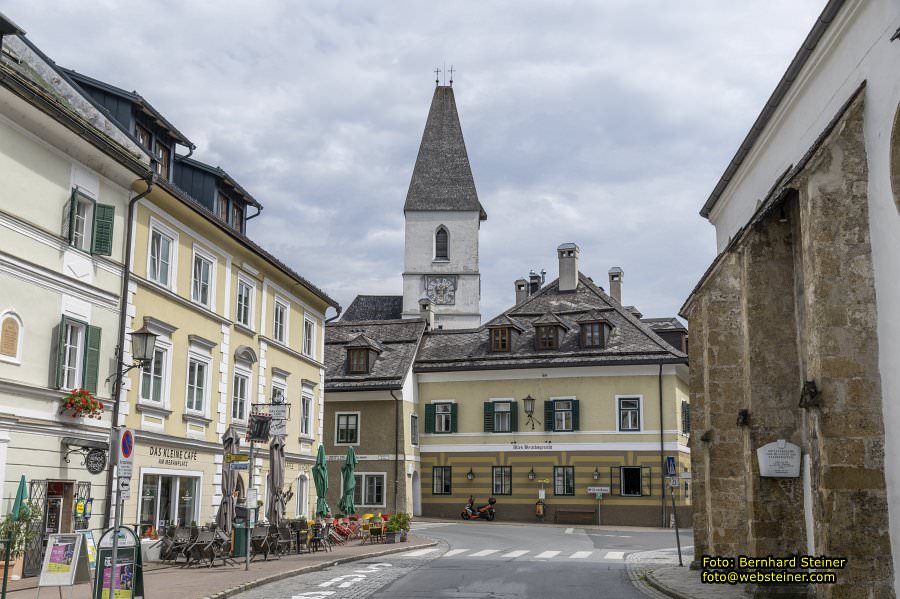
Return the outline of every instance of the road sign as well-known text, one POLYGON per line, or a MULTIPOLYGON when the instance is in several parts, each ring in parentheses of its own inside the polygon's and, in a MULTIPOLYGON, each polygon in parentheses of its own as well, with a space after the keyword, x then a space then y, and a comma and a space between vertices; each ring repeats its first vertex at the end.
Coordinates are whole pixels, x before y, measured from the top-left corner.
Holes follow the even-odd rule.
POLYGON ((119 478, 129 479, 132 477, 133 467, 134 437, 132 431, 127 428, 123 427, 118 429, 115 455, 119 478))
POLYGON ((586 491, 590 494, 598 494, 596 493, 610 494, 611 491, 609 486, 589 486, 586 491))
POLYGON ((249 471, 249 462, 245 461, 246 462, 231 462, 228 464, 229 470, 234 471, 249 471))
POLYGON ((119 481, 119 487, 120 491, 130 491, 130 479, 126 479, 124 478, 119 481))
POLYGON ((249 454, 244 454, 226 453, 224 458, 226 463, 243 462, 249 462, 249 454))
POLYGON ((674 456, 666 456, 666 476, 676 476, 676 465, 674 456))

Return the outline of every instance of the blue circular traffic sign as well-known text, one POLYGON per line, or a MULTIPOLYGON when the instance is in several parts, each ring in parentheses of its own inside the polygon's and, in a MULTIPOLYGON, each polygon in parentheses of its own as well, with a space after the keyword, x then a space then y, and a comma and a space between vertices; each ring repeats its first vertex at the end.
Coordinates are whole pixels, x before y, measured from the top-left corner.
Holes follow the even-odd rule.
POLYGON ((134 446, 133 435, 130 430, 126 430, 123 434, 121 440, 121 456, 125 458, 130 458, 132 454, 134 446))

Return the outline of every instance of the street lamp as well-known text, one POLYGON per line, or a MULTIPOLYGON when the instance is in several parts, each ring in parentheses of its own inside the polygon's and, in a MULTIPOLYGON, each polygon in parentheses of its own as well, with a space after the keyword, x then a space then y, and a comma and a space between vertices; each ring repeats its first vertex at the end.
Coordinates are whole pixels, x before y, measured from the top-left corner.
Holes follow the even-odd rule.
POLYGON ((523 399, 524 406, 524 410, 527 417, 526 424, 531 423, 531 430, 535 430, 535 425, 536 419, 534 418, 535 398, 531 397, 530 394, 523 399))
POLYGON ((471 467, 470 468, 470 469, 466 475, 466 478, 470 481, 472 481, 475 477, 474 473, 471 467))
POLYGON ((532 467, 527 475, 529 480, 532 481, 536 478, 536 475, 532 467))
POLYGON ((594 480, 599 480, 600 476, 600 473, 598 467, 595 467, 595 471, 593 472, 592 476, 594 480))
POLYGON ((128 369, 135 367, 152 361, 156 343, 157 335, 151 332, 146 325, 136 331, 132 332, 132 356, 136 363, 128 369))

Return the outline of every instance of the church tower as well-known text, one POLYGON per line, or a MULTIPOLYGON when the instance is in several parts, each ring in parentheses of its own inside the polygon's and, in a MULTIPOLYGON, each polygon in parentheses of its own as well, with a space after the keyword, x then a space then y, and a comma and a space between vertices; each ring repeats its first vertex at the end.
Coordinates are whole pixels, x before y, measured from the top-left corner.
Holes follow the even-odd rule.
POLYGON ((420 300, 425 297, 432 301, 435 328, 453 329, 477 327, 481 323, 480 306, 479 238, 480 223, 488 217, 478 199, 463 137, 452 87, 439 85, 435 90, 404 207, 405 221, 405 253, 403 279, 403 318, 409 318, 421 316, 420 300))

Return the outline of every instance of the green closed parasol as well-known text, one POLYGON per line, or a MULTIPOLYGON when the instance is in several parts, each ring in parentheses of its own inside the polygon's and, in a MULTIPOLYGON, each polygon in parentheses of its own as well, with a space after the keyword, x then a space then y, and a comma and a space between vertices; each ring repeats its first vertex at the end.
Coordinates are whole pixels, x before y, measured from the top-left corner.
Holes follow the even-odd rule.
POLYGON ((317 457, 315 465, 312 469, 313 477, 317 495, 316 512, 316 516, 326 516, 330 513, 330 509, 327 504, 326 499, 328 487, 328 479, 327 466, 324 446, 320 444, 318 450, 317 457))
POLYGON ((343 486, 344 492, 339 504, 340 511, 344 514, 356 514, 356 509, 353 500, 356 485, 355 480, 355 468, 358 463, 353 447, 348 447, 345 464, 342 467, 343 486))
POLYGON ((9 518, 13 521, 18 521, 23 514, 27 519, 30 509, 27 503, 27 492, 25 475, 23 474, 20 479, 17 492, 9 518))

